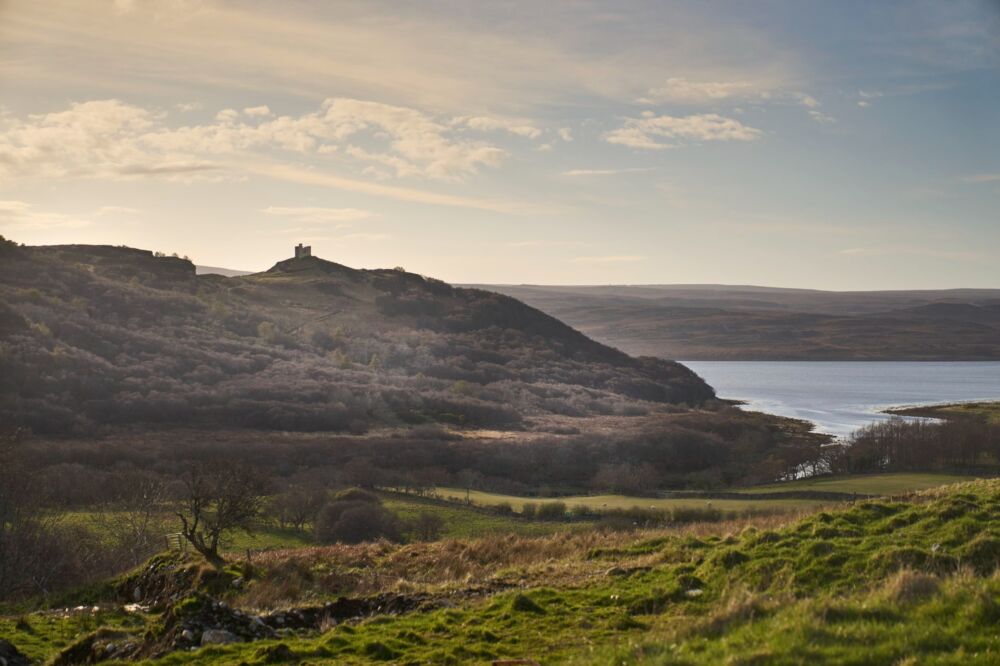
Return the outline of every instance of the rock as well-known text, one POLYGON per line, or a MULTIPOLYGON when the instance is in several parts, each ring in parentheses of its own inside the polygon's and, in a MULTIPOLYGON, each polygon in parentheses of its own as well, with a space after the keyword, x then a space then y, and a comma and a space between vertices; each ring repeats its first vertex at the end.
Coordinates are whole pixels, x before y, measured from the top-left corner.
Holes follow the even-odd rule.
POLYGON ((30 666, 30 660, 22 653, 10 642, 4 639, 0 638, 0 665, 5 666, 30 666))
POLYGON ((133 601, 138 602, 142 600, 142 591, 140 587, 136 586, 133 591, 133 601))
POLYGON ((241 638, 230 631, 218 629, 206 629, 202 634, 201 641, 201 645, 222 644, 228 644, 242 642, 241 638))
POLYGON ((187 642, 194 642, 195 638, 195 635, 193 631, 189 629, 184 629, 180 635, 181 639, 187 642))

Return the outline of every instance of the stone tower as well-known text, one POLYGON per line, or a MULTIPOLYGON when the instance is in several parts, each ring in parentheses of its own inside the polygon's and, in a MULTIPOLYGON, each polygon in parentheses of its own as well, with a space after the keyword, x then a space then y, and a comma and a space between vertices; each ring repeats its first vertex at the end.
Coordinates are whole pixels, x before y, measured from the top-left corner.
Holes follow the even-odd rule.
POLYGON ((311 246, 304 246, 300 242, 295 248, 295 255, 294 255, 296 259, 303 258, 311 256, 311 246))

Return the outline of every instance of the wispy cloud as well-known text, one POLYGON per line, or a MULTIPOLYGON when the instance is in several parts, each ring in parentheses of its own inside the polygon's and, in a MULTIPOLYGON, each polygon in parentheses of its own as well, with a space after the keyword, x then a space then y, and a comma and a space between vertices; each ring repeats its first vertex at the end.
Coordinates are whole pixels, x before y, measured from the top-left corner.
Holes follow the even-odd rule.
POLYGON ((763 133, 758 129, 747 126, 737 120, 714 114, 697 114, 680 117, 665 115, 658 116, 650 112, 644 112, 641 118, 627 118, 623 126, 604 134, 607 142, 644 150, 662 150, 675 147, 680 144, 695 141, 754 141, 763 133))
POLYGON ((582 256, 573 258, 573 263, 592 263, 597 264, 620 263, 632 263, 644 261, 646 257, 639 255, 605 255, 603 256, 582 256))
POLYGON ((632 173, 649 171, 649 168, 623 168, 621 169, 575 169, 566 171, 561 174, 564 176, 576 177, 589 176, 597 176, 614 175, 628 173, 632 173))
POLYGON ((137 215, 143 212, 139 209, 128 207, 111 205, 107 205, 99 208, 93 213, 93 217, 114 216, 126 215, 127 216, 137 215))
POLYGON ((912 246, 901 246, 888 245, 884 246, 855 247, 838 250, 836 254, 853 257, 873 257, 898 255, 905 256, 920 256, 962 261, 977 261, 983 259, 984 255, 980 252, 964 250, 950 250, 912 246))
POLYGON ((376 213, 366 210, 351 208, 299 207, 270 206, 260 211, 268 215, 280 217, 302 223, 322 224, 333 223, 339 225, 347 223, 369 219, 376 217, 376 213))
POLYGON ((476 173, 482 167, 497 167, 507 156, 506 151, 487 142, 456 135, 456 129, 417 109, 348 98, 326 99, 319 110, 297 116, 271 117, 264 106, 250 108, 242 121, 239 112, 228 108, 216 114, 214 122, 173 128, 166 124, 167 113, 110 99, 75 103, 65 110, 10 120, 0 130, 0 175, 8 177, 69 177, 190 176, 219 169, 218 159, 234 155, 283 153, 312 157, 327 155, 344 145, 347 154, 362 163, 376 163, 386 167, 393 176, 455 181, 476 173), (370 144, 370 148, 359 147, 358 142, 370 144))
POLYGON ((551 214, 556 209, 549 205, 462 196, 391 185, 343 177, 337 175, 285 164, 264 162, 262 161, 241 165, 246 172, 275 179, 332 188, 414 203, 473 209, 520 215, 533 214, 551 214))
POLYGON ((542 135, 542 130, 527 120, 495 117, 478 116, 472 117, 456 118, 452 124, 463 125, 471 129, 486 132, 502 131, 525 138, 536 139, 542 135))
POLYGON ((963 182, 974 184, 982 184, 1000 182, 1000 173, 984 173, 980 174, 975 174, 962 178, 963 182))
POLYGON ((84 227, 90 224, 89 220, 76 216, 36 210, 30 203, 13 200, 2 200, 0 204, 0 227, 6 231, 40 230, 58 228, 75 228, 84 227))
POLYGON ((692 81, 682 77, 671 77, 661 86, 649 89, 645 95, 635 101, 644 104, 659 104, 664 103, 702 105, 725 100, 763 99, 769 97, 772 85, 749 81, 692 81))

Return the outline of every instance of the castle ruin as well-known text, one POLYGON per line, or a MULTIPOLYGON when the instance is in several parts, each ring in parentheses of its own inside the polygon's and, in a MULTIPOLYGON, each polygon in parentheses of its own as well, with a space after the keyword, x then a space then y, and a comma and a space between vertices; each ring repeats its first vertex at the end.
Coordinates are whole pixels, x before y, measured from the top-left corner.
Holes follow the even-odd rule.
POLYGON ((296 259, 308 257, 311 257, 311 246, 305 246, 300 242, 295 248, 295 255, 294 255, 296 259))

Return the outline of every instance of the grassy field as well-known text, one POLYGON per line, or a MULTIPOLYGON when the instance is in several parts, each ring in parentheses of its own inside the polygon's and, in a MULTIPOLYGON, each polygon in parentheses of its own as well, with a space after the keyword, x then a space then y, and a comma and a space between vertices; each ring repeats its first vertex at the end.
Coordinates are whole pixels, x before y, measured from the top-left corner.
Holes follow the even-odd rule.
POLYGON ((856 475, 831 477, 823 477, 741 489, 737 492, 750 494, 795 491, 812 491, 882 495, 892 495, 923 490, 939 486, 969 480, 973 477, 956 475, 923 473, 888 473, 884 474, 856 475))
MULTIPOLYGON (((523 497, 476 491, 471 491, 468 496, 474 504, 482 506, 493 506, 503 503, 508 503, 517 511, 521 510, 524 504, 529 503, 539 505, 547 503, 562 502, 570 509, 577 507, 586 507, 596 512, 624 510, 636 507, 662 510, 680 508, 702 508, 710 505, 718 510, 738 512, 752 510, 783 512, 781 511, 793 511, 820 506, 828 502, 806 499, 693 499, 672 499, 637 497, 618 495, 587 495, 546 498, 523 497)), ((455 501, 464 501, 466 497, 466 490, 450 488, 438 488, 437 493, 443 497, 455 501)))
MULTIPOLYGON (((443 520, 442 538, 475 538, 494 534, 541 535, 570 530, 587 529, 593 521, 565 522, 541 521, 526 521, 516 517, 493 514, 476 508, 392 493, 382 493, 384 506, 395 514, 404 524, 412 520, 422 513, 434 514, 443 520)), ((238 532, 227 534, 222 543, 222 550, 239 554, 249 549, 253 551, 307 547, 317 545, 310 525, 304 529, 282 528, 272 524, 261 524, 252 533, 238 532)), ((67 523, 81 525, 100 533, 102 525, 93 511, 71 511, 61 514, 61 519, 67 523)), ((158 534, 169 534, 180 530, 179 520, 167 510, 163 511, 153 531, 158 534)))
POLYGON ((444 504, 434 501, 396 495, 386 495, 383 505, 404 520, 410 520, 425 512, 439 516, 444 521, 443 538, 476 538, 501 533, 529 536, 542 535, 571 530, 585 529, 594 523, 585 521, 571 523, 547 521, 530 521, 508 516, 493 514, 454 504, 444 504))
MULTIPOLYGON (((376 545, 311 550, 309 564, 368 562, 366 580, 381 579, 398 590, 402 578, 412 590, 443 590, 441 582, 471 580, 499 591, 491 595, 447 596, 417 612, 379 616, 268 640, 172 652, 150 664, 314 663, 318 664, 431 663, 439 664, 482 663, 497 659, 532 658, 544 664, 805 664, 996 664, 1000 658, 1000 576, 1000 480, 970 482, 930 491, 905 502, 872 500, 795 519, 766 518, 752 524, 724 524, 655 532, 562 534, 543 537, 495 537, 472 541, 400 546, 376 545)), ((41 659, 52 657, 58 646, 43 647, 43 638, 103 623, 118 627, 127 622, 120 612, 109 612, 99 619, 51 622, 34 613, 19 625, 13 617, 0 619, 0 633, 41 659)), ((260 560, 258 576, 299 566, 302 557, 294 552, 260 560)), ((160 616, 149 616, 153 636, 160 616)), ((142 636, 147 628, 137 625, 133 636, 142 636)), ((253 579, 241 594, 252 594, 253 579)))
POLYGON ((977 418, 986 420, 993 423, 1000 423, 1000 402, 980 402, 976 403, 960 403, 954 404, 889 410, 893 413, 946 419, 951 418, 977 418))
MULTIPOLYGON (((614 495, 586 495, 551 498, 524 497, 477 491, 470 491, 467 496, 475 505, 488 506, 507 503, 519 512, 525 503, 539 504, 553 502, 564 502, 568 507, 585 506, 597 512, 635 507, 663 509, 704 507, 708 504, 723 511, 791 511, 817 507, 831 503, 827 500, 807 499, 754 499, 753 494, 806 491, 852 493, 871 495, 892 495, 926 489, 971 479, 972 477, 955 475, 894 473, 886 474, 827 477, 733 490, 749 496, 745 499, 649 498, 614 495)), ((438 495, 453 501, 466 501, 466 490, 451 488, 437 488, 438 495)))

